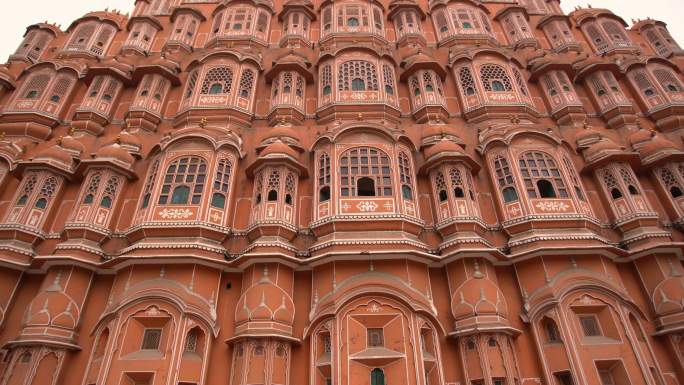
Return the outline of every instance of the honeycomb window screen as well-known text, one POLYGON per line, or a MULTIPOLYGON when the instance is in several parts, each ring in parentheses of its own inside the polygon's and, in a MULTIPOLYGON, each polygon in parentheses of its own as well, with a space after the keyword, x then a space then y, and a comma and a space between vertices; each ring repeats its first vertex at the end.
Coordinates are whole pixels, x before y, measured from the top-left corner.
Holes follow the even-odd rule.
POLYGON ((281 174, 279 170, 272 170, 268 177, 267 184, 267 200, 270 202, 274 202, 278 201, 280 188, 280 182, 281 174))
POLYGON ((632 195, 640 195, 640 189, 636 181, 632 169, 625 165, 620 165, 618 168, 619 174, 622 180, 627 187, 628 192, 632 195))
POLYGON ((324 65, 321 71, 321 89, 322 95, 327 95, 331 94, 332 90, 332 73, 330 65, 324 65))
POLYGON ((602 23, 602 26, 605 31, 611 38, 615 42, 630 42, 623 28, 614 21, 606 21, 602 23))
POLYGON ((341 183, 340 192, 342 197, 359 196, 392 196, 392 176, 390 158, 383 152, 375 148, 369 147, 359 147, 347 151, 340 158, 340 169, 341 183))
POLYGON ((371 62, 359 60, 352 60, 339 64, 338 70, 338 91, 378 91, 378 78, 376 66, 371 62))
POLYGON ((232 68, 224 66, 216 67, 209 70, 204 77, 200 91, 200 94, 206 95, 207 94, 221 94, 223 95, 230 94, 234 78, 234 74, 232 68))
POLYGON ((173 161, 168 167, 163 182, 161 192, 159 196, 158 204, 162 205, 173 204, 183 205, 188 204, 196 205, 200 204, 206 178, 206 163, 202 158, 192 156, 179 158, 173 161))
POLYGON ((437 197, 440 202, 446 202, 448 199, 447 187, 444 175, 441 171, 437 171, 435 178, 435 186, 437 193, 437 197))
POLYGON ((682 89, 681 83, 674 73, 669 69, 661 68, 653 70, 653 74, 656 80, 665 91, 669 93, 679 93, 683 92, 683 87, 682 89))
POLYGON ((42 95, 47 87, 50 81, 50 75, 46 74, 35 74, 29 78, 24 87, 20 95, 22 99, 39 99, 42 95))
POLYGON ((613 200, 623 198, 624 194, 622 188, 618 182, 618 181, 611 169, 603 169, 600 173, 600 178, 610 195, 613 200))
POLYGON ((633 77, 635 83, 637 87, 643 95, 648 97, 653 96, 656 94, 654 87, 645 71, 642 70, 634 72, 633 77))
POLYGON ((521 94, 527 97, 529 96, 529 92, 527 88, 527 86, 520 72, 517 68, 512 69, 514 77, 517 86, 521 94))
POLYGON ((560 171, 554 159, 548 154, 541 152, 528 152, 521 155, 519 160, 520 170, 528 197, 531 198, 568 198, 569 196, 560 171))
POLYGON ((242 73, 239 86, 240 86, 239 96, 243 98, 248 98, 251 96, 254 85, 255 79, 255 73, 250 69, 245 69, 242 73))
POLYGON ((199 74, 199 70, 193 70, 188 77, 186 88, 184 95, 184 99, 188 100, 192 97, 195 90, 195 88, 198 78, 199 74))
POLYGON ((657 170, 656 174, 672 198, 679 198, 683 195, 684 189, 680 181, 668 167, 664 167, 658 170, 657 170))
POLYGON ((437 29, 437 30, 441 37, 444 37, 449 35, 449 26, 446 15, 445 10, 440 10, 435 13, 435 22, 437 29))
POLYGON ((94 34, 97 26, 93 23, 88 23, 86 24, 81 24, 74 33, 72 37, 69 41, 67 45, 67 49, 76 50, 86 50, 88 43, 94 34))
POLYGON ((27 175, 24 179, 23 185, 20 191, 22 192, 17 200, 16 205, 19 206, 24 206, 27 202, 30 197, 33 193, 37 183, 38 179, 36 173, 32 173, 27 175))
POLYGON ((112 206, 117 194, 121 180, 118 176, 111 176, 108 180, 105 186, 104 192, 102 197, 100 201, 100 206, 106 208, 112 208, 112 206))
POLYGON ((289 205, 294 205, 294 198, 296 187, 296 180, 294 174, 290 172, 286 177, 285 182, 285 203, 289 205))
POLYGON ((453 189, 453 194, 455 198, 464 198, 466 193, 466 189, 463 180, 462 174, 460 170, 456 168, 449 169, 449 177, 452 189, 453 189))
POLYGON ((503 92, 512 91, 513 89, 511 81, 505 69, 501 66, 494 64, 485 64, 480 67, 480 75, 483 87, 487 92, 503 92))
POLYGON ((476 94, 476 88, 473 76, 471 71, 469 67, 461 67, 458 72, 459 76, 459 82, 461 86, 461 90, 464 96, 471 96, 476 94))
POLYGON ((85 194, 82 200, 82 204, 92 204, 97 193, 99 187, 102 180, 102 172, 95 172, 90 178, 89 182, 85 191, 85 194))
POLYGON ((394 76, 394 72, 392 68, 388 65, 383 65, 383 76, 385 93, 389 95, 393 95, 395 92, 394 76))

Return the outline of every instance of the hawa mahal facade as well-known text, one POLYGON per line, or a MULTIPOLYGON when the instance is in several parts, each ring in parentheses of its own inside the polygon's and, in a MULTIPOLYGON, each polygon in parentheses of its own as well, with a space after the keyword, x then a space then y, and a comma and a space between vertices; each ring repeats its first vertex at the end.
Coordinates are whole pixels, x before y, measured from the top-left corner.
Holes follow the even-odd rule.
POLYGON ((649 19, 627 23, 609 10, 588 7, 564 15, 557 0, 287 0, 274 3, 270 0, 137 0, 131 16, 108 10, 88 13, 64 29, 44 22, 29 26, 20 46, 0 70, 0 385, 676 385, 684 382, 684 54, 662 22, 649 19))

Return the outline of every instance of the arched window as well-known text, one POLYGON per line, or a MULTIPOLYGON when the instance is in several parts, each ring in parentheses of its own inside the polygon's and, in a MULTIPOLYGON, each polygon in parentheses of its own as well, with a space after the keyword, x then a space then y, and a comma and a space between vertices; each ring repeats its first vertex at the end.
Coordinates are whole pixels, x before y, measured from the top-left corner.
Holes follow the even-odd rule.
POLYGON ((629 40, 626 35, 624 29, 620 26, 614 21, 605 21, 602 23, 602 27, 611 38, 615 42, 628 42, 629 40))
POLYGON ((340 159, 341 191, 341 196, 345 197, 352 196, 392 196, 391 170, 390 159, 385 153, 375 148, 365 147, 360 147, 349 150, 342 155, 340 159))
POLYGON ((682 186, 677 177, 671 172, 669 168, 664 167, 658 170, 658 176, 669 193, 671 197, 676 199, 684 195, 682 186))
POLYGON ((154 183, 157 177, 157 174, 160 162, 159 160, 156 160, 151 167, 148 175, 147 180, 143 189, 143 196, 141 204, 141 208, 143 209, 148 207, 150 201, 151 195, 153 189, 154 183))
POLYGON ((371 371, 371 385, 385 385, 385 380, 384 373, 382 369, 376 368, 371 371))
POLYGON ((47 87, 50 80, 50 76, 46 74, 38 74, 31 77, 27 82, 25 86, 22 94, 24 99, 39 99, 47 87))
POLYGON ((557 343, 561 342, 560 333, 556 324, 552 319, 547 318, 543 320, 542 324, 546 335, 546 339, 548 343, 557 343))
POLYGON ((83 204, 92 204, 94 200, 94 197, 97 193, 97 191, 101 182, 102 176, 100 172, 95 172, 91 177, 87 187, 83 201, 83 204))
POLYGON ((217 164, 216 173, 213 188, 214 193, 212 194, 211 206, 222 209, 225 208, 225 203, 230 187, 232 168, 232 164, 230 160, 223 158, 217 164))
POLYGON ((278 200, 278 193, 280 186, 280 178, 281 176, 279 170, 273 170, 269 176, 267 188, 268 189, 267 198, 268 202, 274 202, 278 200))
POLYGON ((398 158, 398 167, 400 175, 400 181, 401 185, 402 195, 405 200, 413 200, 412 181, 412 176, 410 162, 409 158, 407 154, 401 151, 398 158))
POLYGON ((634 73, 633 78, 635 83, 638 88, 642 93, 644 95, 648 97, 655 95, 655 90, 652 83, 647 75, 644 70, 639 70, 634 73))
POLYGON ((539 152, 528 152, 521 155, 519 162, 520 166, 520 170, 527 192, 528 198, 567 198, 568 194, 559 169, 552 157, 545 153, 539 152))
POLYGON ((394 77, 393 73, 394 73, 393 69, 388 65, 383 65, 383 72, 384 88, 387 95, 393 95, 394 93, 394 77))
POLYGON ((440 171, 439 170, 436 174, 435 181, 436 189, 438 193, 438 198, 440 203, 445 202, 448 200, 448 196, 446 183, 445 181, 444 174, 440 171))
POLYGON ((289 205, 293 205, 293 197, 296 189, 295 182, 294 174, 290 173, 289 172, 285 180, 285 204, 289 205))
POLYGON ((113 176, 108 179, 103 195, 103 196, 100 202, 100 206, 106 208, 111 208, 113 201, 116 196, 120 182, 120 178, 116 176, 113 176))
POLYGON ((485 90, 491 92, 513 91, 511 81, 504 68, 498 65, 492 64, 485 64, 480 67, 480 73, 482 84, 485 90))
MULTIPOLYGON (((199 70, 193 70, 188 77, 188 81, 186 86, 186 90, 184 94, 184 99, 187 100, 191 98, 195 90, 196 83, 198 79, 199 74, 199 70)), ((207 93, 209 92, 207 88, 207 93)))
POLYGON ((331 94, 332 90, 332 83, 331 66, 329 65, 324 65, 321 71, 321 79, 322 93, 323 95, 327 95, 331 94))
POLYGON ((175 159, 167 168, 158 202, 160 205, 171 204, 191 204, 195 205, 200 204, 206 178, 206 164, 204 160, 198 157, 192 156, 175 159))
POLYGON ((631 195, 640 195, 640 192, 634 179, 631 171, 624 166, 620 166, 619 171, 620 175, 628 190, 631 195))
POLYGON ((653 70, 653 74, 657 81, 666 92, 671 93, 678 93, 682 92, 682 87, 680 82, 672 71, 673 70, 662 68, 653 70))
POLYGON ((452 168, 449 172, 450 176, 450 180, 453 188, 453 193, 455 198, 465 198, 465 192, 463 180, 460 170, 456 168, 452 168))
POLYGON ((499 155, 494 160, 494 169, 496 174, 496 178, 502 194, 505 203, 516 201, 519 199, 514 183, 513 175, 508 162, 503 156, 499 155))
POLYGON ((563 157, 563 162, 570 178, 577 197, 580 201, 586 201, 586 199, 581 186, 579 177, 575 168, 571 160, 566 156, 563 157))
POLYGON ((243 71, 239 85, 240 89, 239 96, 243 98, 248 98, 251 94, 253 88, 255 75, 251 69, 247 69, 243 71))
POLYGON ((377 72, 376 67, 374 64, 367 61, 357 60, 352 60, 339 64, 338 70, 338 91, 348 91, 352 90, 357 91, 363 91, 367 90, 372 91, 376 91, 379 89, 377 72))
POLYGON ((201 94, 229 94, 231 90, 233 81, 233 70, 229 67, 216 67, 208 71, 205 76, 200 91, 201 94))
POLYGON ((319 195, 319 202, 327 202, 330 198, 331 169, 330 162, 330 158, 327 153, 323 153, 319 158, 318 173, 319 195))
POLYGON ((601 177, 607 189, 610 193, 613 200, 618 199, 623 197, 624 195, 618 182, 611 170, 607 169, 603 169, 601 173, 601 177))

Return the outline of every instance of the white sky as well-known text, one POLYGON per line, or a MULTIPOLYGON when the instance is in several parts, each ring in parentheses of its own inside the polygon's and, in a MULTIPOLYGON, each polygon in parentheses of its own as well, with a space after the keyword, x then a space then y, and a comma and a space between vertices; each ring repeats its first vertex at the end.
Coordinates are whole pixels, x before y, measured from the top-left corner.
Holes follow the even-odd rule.
MULTIPOLYGON (((118 9, 124 13, 129 12, 133 9, 134 0, 64 0, 60 1, 52 0, 21 0, 17 2, 1 1, 6 4, 2 5, 2 15, 0 15, 0 46, 0 62, 5 60, 16 49, 27 26, 45 20, 61 24, 63 29, 67 27, 74 20, 90 11, 101 10, 105 8, 118 9)), ((649 0, 645 2, 633 0, 597 0, 589 3, 595 8, 607 8, 624 18, 627 23, 631 25, 631 19, 651 17, 666 22, 671 33, 680 44, 684 46, 684 23, 677 24, 676 14, 681 16, 682 0, 649 0)), ((588 0, 561 0, 565 11, 570 12, 577 4, 586 7, 588 0)))

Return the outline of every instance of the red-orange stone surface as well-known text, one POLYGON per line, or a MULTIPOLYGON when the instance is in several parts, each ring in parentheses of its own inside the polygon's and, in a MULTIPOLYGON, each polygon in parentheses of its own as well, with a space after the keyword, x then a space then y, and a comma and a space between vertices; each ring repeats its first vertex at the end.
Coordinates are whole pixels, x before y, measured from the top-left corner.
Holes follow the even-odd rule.
POLYGON ((91 12, 63 30, 45 22, 29 26, 21 46, 0 69, 0 385, 684 385, 684 54, 660 20, 639 20, 631 27, 609 10, 589 7, 564 15, 557 0, 369 0, 223 0, 137 0, 131 16, 109 11, 91 12))

